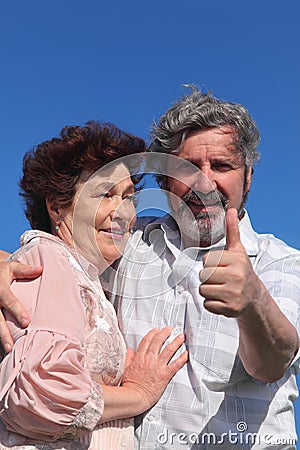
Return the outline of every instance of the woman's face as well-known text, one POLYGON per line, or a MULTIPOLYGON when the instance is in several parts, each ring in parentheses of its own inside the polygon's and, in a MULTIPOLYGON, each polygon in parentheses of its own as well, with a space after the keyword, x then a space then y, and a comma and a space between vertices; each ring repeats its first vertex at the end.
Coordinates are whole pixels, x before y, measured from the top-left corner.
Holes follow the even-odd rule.
POLYGON ((126 243, 129 237, 129 234, 136 220, 134 202, 133 204, 135 190, 128 170, 123 164, 119 165, 112 171, 111 175, 101 178, 95 187, 94 194, 100 201, 95 218, 95 232, 98 248, 104 259, 109 265, 122 255, 126 243))
POLYGON ((136 219, 136 213, 133 201, 135 189, 126 166, 122 163, 114 163, 100 169, 85 182, 80 182, 75 197, 72 208, 68 215, 73 215, 67 219, 72 221, 72 229, 73 239, 75 246, 86 259, 96 265, 101 272, 122 255, 124 248, 136 219))

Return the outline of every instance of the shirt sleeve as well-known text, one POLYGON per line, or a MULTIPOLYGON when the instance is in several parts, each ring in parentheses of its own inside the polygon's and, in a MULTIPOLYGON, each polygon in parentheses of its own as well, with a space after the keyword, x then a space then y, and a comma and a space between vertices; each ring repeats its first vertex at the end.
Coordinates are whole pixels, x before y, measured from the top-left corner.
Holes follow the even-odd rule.
POLYGON ((3 359, 0 376, 1 388, 1 418, 8 429, 34 439, 41 439, 45 441, 53 441, 61 437, 79 434, 83 431, 92 430, 97 424, 103 412, 104 404, 103 394, 100 385, 93 382, 86 366, 83 346, 85 322, 85 313, 73 269, 64 255, 51 245, 41 244, 32 248, 18 259, 23 263, 43 266, 43 273, 41 277, 31 282, 15 282, 12 287, 12 291, 22 302, 31 316, 31 323, 27 330, 20 329, 12 316, 8 316, 8 323, 15 340, 13 351, 3 359))
POLYGON ((300 255, 291 255, 287 257, 275 259, 271 262, 260 269, 259 274, 260 279, 263 281, 270 294, 274 299, 282 311, 284 313, 300 334, 300 314, 299 316, 300 308, 300 255))
MULTIPOLYGON (((275 256, 272 261, 262 266, 259 273, 260 278, 279 307, 295 328, 300 336, 300 254, 298 253, 275 259, 275 256)), ((300 349, 290 365, 295 365, 297 372, 300 368, 300 349)))

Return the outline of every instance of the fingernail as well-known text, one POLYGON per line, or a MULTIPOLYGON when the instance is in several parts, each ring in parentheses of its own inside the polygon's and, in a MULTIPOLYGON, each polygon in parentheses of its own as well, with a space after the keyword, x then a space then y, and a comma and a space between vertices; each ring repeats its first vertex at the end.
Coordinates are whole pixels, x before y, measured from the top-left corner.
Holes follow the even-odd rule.
POLYGON ((22 318, 20 322, 21 326, 24 328, 28 326, 29 322, 30 321, 26 318, 22 318))
POLYGON ((12 345, 8 344, 10 343, 5 343, 4 345, 4 349, 6 353, 9 353, 12 349, 12 345))

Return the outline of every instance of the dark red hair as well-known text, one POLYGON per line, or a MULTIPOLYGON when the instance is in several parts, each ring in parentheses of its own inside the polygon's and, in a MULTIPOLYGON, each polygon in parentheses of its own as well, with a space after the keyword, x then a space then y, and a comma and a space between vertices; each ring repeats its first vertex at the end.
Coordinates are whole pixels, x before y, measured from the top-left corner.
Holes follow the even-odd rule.
MULTIPOLYGON (((109 162, 125 156, 146 151, 144 140, 121 130, 112 124, 90 121, 83 126, 66 126, 60 132, 59 137, 43 142, 25 154, 23 162, 23 176, 19 183, 21 190, 20 194, 25 200, 25 214, 32 228, 39 229, 44 231, 51 232, 50 221, 46 206, 46 198, 55 202, 62 207, 71 206, 76 190, 76 186, 83 171, 92 174, 109 162)), ((137 181, 133 179, 134 184, 137 181)))

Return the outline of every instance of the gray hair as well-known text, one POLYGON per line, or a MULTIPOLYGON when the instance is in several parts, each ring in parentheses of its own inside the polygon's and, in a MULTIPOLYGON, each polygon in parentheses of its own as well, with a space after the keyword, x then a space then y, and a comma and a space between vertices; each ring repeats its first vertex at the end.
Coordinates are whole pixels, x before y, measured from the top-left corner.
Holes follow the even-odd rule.
POLYGON ((159 122, 154 122, 150 134, 152 140, 148 151, 177 154, 180 152, 185 140, 192 131, 202 131, 213 128, 227 126, 231 127, 235 132, 235 145, 237 150, 242 154, 246 167, 252 167, 255 161, 259 159, 260 155, 257 149, 260 139, 257 127, 244 106, 221 100, 213 96, 210 92, 204 94, 194 86, 186 86, 191 88, 191 92, 178 100, 162 115, 159 122))

